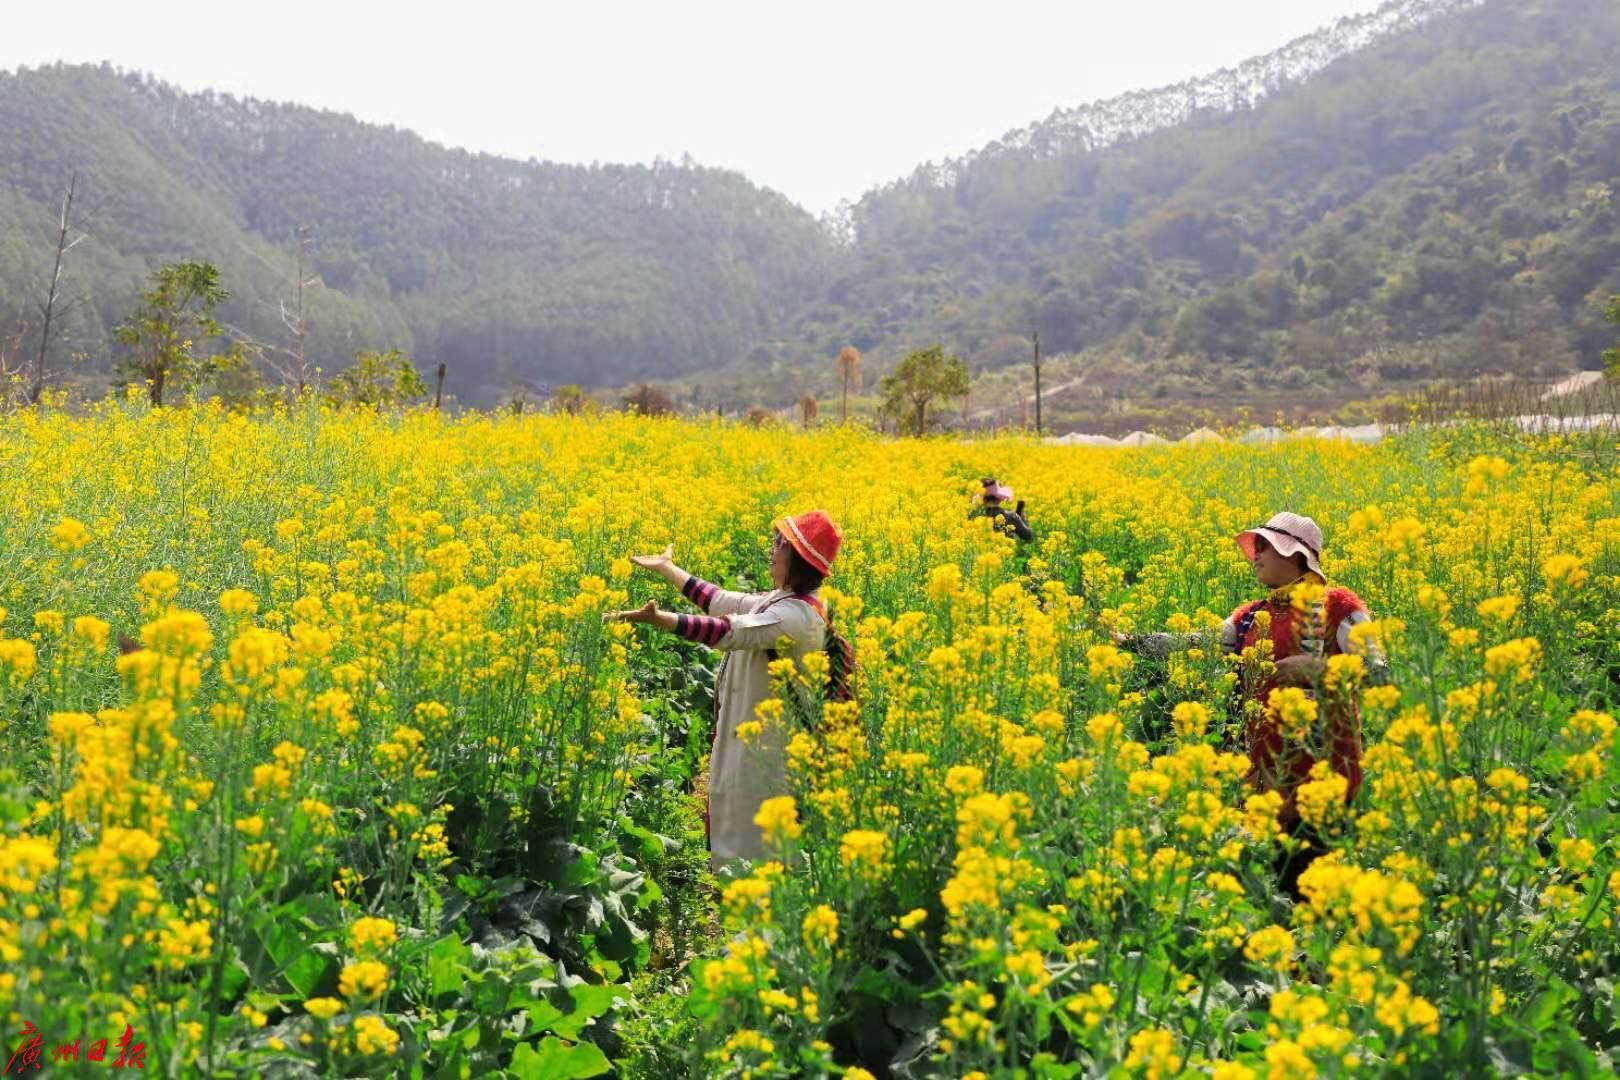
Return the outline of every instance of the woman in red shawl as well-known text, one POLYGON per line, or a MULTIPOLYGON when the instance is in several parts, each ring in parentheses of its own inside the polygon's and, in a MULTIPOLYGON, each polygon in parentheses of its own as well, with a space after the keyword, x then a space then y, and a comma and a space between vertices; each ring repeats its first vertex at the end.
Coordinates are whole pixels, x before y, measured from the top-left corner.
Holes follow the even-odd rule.
MULTIPOLYGON (((1324 679, 1328 657, 1356 653, 1364 656, 1368 681, 1381 682, 1387 674, 1380 653, 1353 647, 1351 630, 1370 620, 1365 603, 1347 588, 1328 586, 1321 565, 1322 531, 1310 518, 1285 512, 1234 537, 1261 584, 1271 591, 1265 598, 1240 605, 1219 627, 1219 644, 1226 653, 1241 654, 1269 639, 1274 670, 1264 675, 1246 669, 1239 687, 1244 704, 1246 750, 1250 761, 1247 783, 1258 793, 1275 791, 1283 798, 1277 820, 1286 831, 1310 842, 1281 863, 1278 871, 1284 891, 1297 897, 1298 874, 1324 849, 1320 837, 1300 820, 1297 791, 1318 761, 1312 749, 1299 740, 1286 738, 1270 699, 1275 690, 1297 686, 1312 698, 1324 679)), ((1319 702, 1318 737, 1312 741, 1346 782, 1346 803, 1353 801, 1360 787, 1362 746, 1359 713, 1353 700, 1319 702)), ((1173 647, 1199 643, 1184 635, 1150 634, 1122 639, 1122 644, 1146 654, 1166 655, 1173 647)))

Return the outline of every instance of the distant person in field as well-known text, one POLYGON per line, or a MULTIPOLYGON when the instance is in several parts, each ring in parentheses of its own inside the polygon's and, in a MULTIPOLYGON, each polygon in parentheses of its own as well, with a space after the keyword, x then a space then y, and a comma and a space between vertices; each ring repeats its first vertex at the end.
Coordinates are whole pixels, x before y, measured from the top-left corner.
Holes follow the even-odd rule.
POLYGON ((652 600, 639 609, 605 615, 605 619, 648 624, 725 653, 716 677, 714 734, 710 762, 707 815, 712 866, 716 869, 735 859, 759 860, 766 855, 761 830, 753 821, 764 799, 788 794, 784 732, 767 728, 745 740, 738 735, 739 726, 754 720, 757 706, 772 695, 768 663, 783 656, 798 660, 825 647, 831 630, 818 592, 839 551, 843 533, 824 511, 816 510, 777 521, 771 537, 770 571, 773 590, 746 594, 724 590, 687 572, 673 562, 673 545, 658 555, 632 557, 635 564, 661 576, 704 612, 700 616, 661 611, 652 600))
MULTIPOLYGON (((1307 780, 1316 760, 1305 746, 1286 739, 1268 703, 1272 690, 1298 686, 1314 698, 1331 656, 1356 653, 1363 654, 1367 681, 1377 683, 1388 678, 1382 655, 1375 649, 1356 649, 1350 631, 1370 619, 1365 603, 1349 589, 1328 586, 1321 566, 1322 532, 1311 518, 1285 512, 1274 515, 1266 524, 1237 534, 1235 541, 1251 565, 1259 583, 1270 591, 1265 598, 1240 605, 1215 631, 1191 634, 1116 635, 1118 644, 1147 655, 1166 656, 1173 648, 1218 644, 1226 653, 1239 653, 1256 645, 1263 625, 1268 623, 1275 672, 1265 677, 1246 675, 1239 688, 1245 716, 1244 732, 1250 764, 1246 782, 1257 792, 1277 792, 1283 797, 1278 819, 1284 830, 1309 842, 1306 847, 1278 860, 1279 881, 1285 892, 1298 900, 1298 875, 1326 849, 1321 838, 1301 820, 1296 800, 1299 786, 1307 780), (1314 585, 1321 598, 1303 605, 1295 603, 1295 589, 1314 585)), ((1316 745, 1327 747, 1331 767, 1348 782, 1346 801, 1353 801, 1360 787, 1362 746, 1359 713, 1353 701, 1349 705, 1319 702, 1316 745)))
POLYGON ((1014 494, 1011 488, 1001 483, 994 476, 981 478, 982 490, 979 500, 970 512, 969 518, 986 517, 991 518, 997 531, 1022 542, 1033 541, 1034 535, 1024 515, 1024 503, 1020 501, 1012 506, 1014 494))

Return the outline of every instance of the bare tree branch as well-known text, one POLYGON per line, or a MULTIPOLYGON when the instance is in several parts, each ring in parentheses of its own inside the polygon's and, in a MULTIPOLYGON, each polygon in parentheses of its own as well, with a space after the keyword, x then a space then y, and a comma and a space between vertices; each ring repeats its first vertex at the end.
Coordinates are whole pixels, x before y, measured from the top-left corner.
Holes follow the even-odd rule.
POLYGON ((29 389, 28 398, 30 404, 38 404, 43 394, 46 381, 46 365, 51 336, 53 318, 57 301, 65 254, 79 243, 84 237, 69 241, 69 234, 72 204, 76 188, 77 175, 75 170, 70 176, 70 184, 63 201, 60 219, 59 239, 47 298, 42 307, 43 324, 33 382, 29 389))
POLYGON ((0 338, 0 405, 10 406, 26 399, 22 392, 24 373, 23 347, 32 328, 19 312, 11 331, 0 338))
POLYGON ((311 238, 307 227, 301 226, 290 272, 245 243, 241 245, 242 250, 264 266, 275 277, 278 293, 274 301, 276 313, 290 339, 286 345, 257 342, 236 328, 229 328, 234 336, 256 345, 274 373, 284 385, 295 386, 297 393, 302 394, 308 385, 311 371, 306 348, 309 320, 306 308, 306 291, 319 283, 319 276, 306 273, 306 260, 311 238), (285 362, 268 359, 272 355, 282 358, 285 362))

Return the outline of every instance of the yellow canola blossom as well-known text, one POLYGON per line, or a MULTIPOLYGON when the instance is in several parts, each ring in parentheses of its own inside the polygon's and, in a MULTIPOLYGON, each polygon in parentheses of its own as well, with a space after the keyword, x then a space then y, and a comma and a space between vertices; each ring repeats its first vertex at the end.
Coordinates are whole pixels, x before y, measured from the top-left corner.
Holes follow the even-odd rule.
MULTIPOLYGON (((436 1070, 447 1024, 422 983, 457 971, 439 903, 460 889, 495 911, 513 849, 561 840, 598 861, 573 873, 626 884, 648 871, 687 921, 672 929, 628 893, 595 911, 587 983, 638 985, 636 965, 691 973, 689 1070, 742 1076, 859 1075, 833 1025, 862 1010, 925 1030, 918 1073, 987 1077, 1039 1071, 1049 1047, 1097 1075, 1292 1075, 1489 1069, 1483 1046, 1512 1044, 1550 979, 1596 997, 1616 948, 1613 672, 1620 631, 1620 494, 1611 448, 1458 429, 1363 446, 1317 440, 1116 451, 1045 445, 1026 439, 890 442, 853 429, 791 430, 608 417, 385 414, 308 405, 237 416, 208 405, 161 410, 118 404, 0 417, 0 741, 0 1009, 52 1031, 77 1030, 89 993, 98 1015, 162 1018, 182 1070, 255 1072, 272 1003, 305 1000, 271 1048, 317 1071, 385 1073, 405 1039, 436 1070), (786 746, 781 789, 754 817, 776 859, 708 890, 678 861, 702 849, 702 771, 671 748, 707 747, 706 668, 666 638, 599 619, 604 611, 683 599, 628 560, 673 544, 679 564, 726 588, 763 582, 772 521, 810 506, 828 510, 846 538, 822 597, 858 656, 857 702, 828 702, 813 720, 772 700, 753 718, 752 744, 786 746), (1372 612, 1320 666, 1281 680, 1269 611, 1254 618, 1258 646, 1230 660, 1219 647, 1222 619, 1261 590, 1231 536, 1289 508, 1322 524, 1329 583, 1353 588, 1372 612), (1250 787, 1247 733, 1268 708, 1289 740, 1317 742, 1334 716, 1360 722, 1361 788, 1322 762, 1289 796, 1250 787), (1038 537, 1025 546, 967 521, 968 500, 988 473, 1017 485, 1038 537), (1270 986, 1269 1006, 1237 1012, 1224 971, 1270 986), (436 956, 437 976, 387 966, 406 956, 436 956), (1287 896, 1277 869, 1316 856, 1287 896), (233 1011, 210 998, 216 970, 238 997, 233 1011), (1235 687, 1268 687, 1245 713, 1235 687), (1136 635, 1173 634, 1163 656, 1136 635)), ((1315 635, 1327 597, 1312 587, 1285 597, 1315 635)), ((819 655, 778 682, 820 687, 828 662, 819 655)))

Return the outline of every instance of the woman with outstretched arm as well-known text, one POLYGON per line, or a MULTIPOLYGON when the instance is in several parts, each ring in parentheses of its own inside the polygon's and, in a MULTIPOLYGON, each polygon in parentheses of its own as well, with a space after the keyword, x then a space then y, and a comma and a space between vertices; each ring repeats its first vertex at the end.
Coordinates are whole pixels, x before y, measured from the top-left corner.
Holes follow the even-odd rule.
POLYGON ((786 775, 786 732, 765 728, 748 741, 738 736, 738 727, 753 720, 759 704, 771 696, 770 661, 782 657, 798 660, 825 645, 828 623, 818 592, 839 550, 843 534, 825 512, 816 510, 777 521, 772 531, 771 590, 747 594, 724 590, 691 574, 674 563, 672 545, 659 555, 633 557, 634 564, 663 578, 703 613, 687 614, 663 610, 652 600, 638 609, 607 614, 605 619, 648 625, 716 649, 724 654, 716 679, 714 733, 710 761, 708 823, 712 867, 716 869, 736 859, 756 860, 765 857, 762 831, 753 821, 764 799, 788 794, 786 775))

